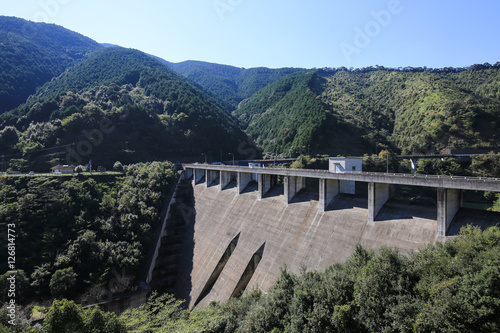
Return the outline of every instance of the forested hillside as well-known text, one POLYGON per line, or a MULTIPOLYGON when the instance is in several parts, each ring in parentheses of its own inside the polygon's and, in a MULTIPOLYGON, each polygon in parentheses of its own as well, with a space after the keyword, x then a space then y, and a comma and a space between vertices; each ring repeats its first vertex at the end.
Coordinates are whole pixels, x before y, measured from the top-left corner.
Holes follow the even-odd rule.
POLYGON ((187 82, 184 78, 153 58, 139 51, 120 48, 109 48, 97 52, 77 65, 69 69, 61 76, 45 85, 23 105, 14 110, 0 116, 0 149, 15 157, 11 162, 11 166, 15 165, 23 170, 30 167, 42 170, 52 164, 80 164, 83 160, 94 159, 96 163, 111 167, 115 160, 120 160, 129 163, 145 160, 199 158, 201 152, 220 160, 220 150, 234 153, 239 157, 238 147, 250 147, 247 137, 238 127, 236 123, 215 100, 187 82), (59 156, 53 152, 53 156, 47 156, 46 148, 76 143, 72 150, 59 156))
POLYGON ((396 153, 435 153, 447 148, 498 150, 500 139, 496 130, 500 124, 500 65, 474 65, 468 68, 377 68, 307 70, 295 68, 270 69, 266 68, 247 69, 195 61, 188 61, 176 64, 158 60, 141 52, 114 47, 100 50, 104 47, 85 37, 53 25, 37 24, 14 18, 0 17, 0 37, 4 46, 0 90, 3 97, 0 112, 11 110, 0 117, 0 149, 15 160, 9 167, 43 167, 56 162, 61 156, 45 154, 43 149, 77 143, 89 139, 82 133, 93 133, 101 121, 112 122, 113 133, 91 150, 105 164, 118 159, 130 162, 160 158, 196 160, 203 152, 213 161, 227 158, 231 152, 245 158, 260 155, 252 144, 256 144, 269 155, 294 156, 304 153, 364 155, 388 149, 396 153), (131 111, 137 118, 137 127, 125 119, 131 111), (242 130, 255 141, 249 144, 242 130), (23 104, 38 86, 38 91, 23 104), (82 120, 76 114, 93 119, 82 120))
MULTIPOLYGON (((167 162, 154 162, 125 166, 124 175, 59 177, 4 177, 0 179, 0 227, 13 229, 16 236, 16 259, 18 263, 17 283, 18 289, 16 301, 19 305, 26 304, 33 300, 40 302, 50 297, 59 298, 77 298, 84 303, 95 303, 112 294, 117 294, 136 287, 138 273, 152 238, 154 229, 160 221, 160 213, 165 203, 168 190, 176 184, 177 175, 174 164, 167 162)), ((4 277, 8 276, 7 255, 5 250, 1 255, 2 289, 1 302, 8 301, 4 277)))
POLYGON ((421 70, 398 70, 384 69, 348 72, 340 71, 324 75, 327 81, 321 98, 328 108, 339 114, 360 129, 365 137, 373 142, 386 142, 396 150, 406 153, 435 153, 444 148, 473 148, 486 147, 497 148, 500 144, 497 130, 500 123, 500 96, 498 92, 500 88, 500 66, 477 66, 467 69, 421 70))
POLYGON ((70 31, 59 26, 33 22, 11 17, 0 16, 0 102, 0 114, 12 109, 25 102, 27 97, 35 92, 37 88, 59 75, 65 70, 101 47, 98 43, 77 33, 70 31))
POLYGON ((279 69, 261 68, 254 68, 248 69, 196 61, 186 61, 179 63, 168 63, 169 66, 177 72, 189 78, 207 89, 220 99, 226 101, 234 110, 241 101, 251 96, 261 89, 283 77, 305 70, 298 68, 283 68, 279 69))
POLYGON ((308 147, 314 151, 322 150, 326 151, 332 146, 338 147, 337 153, 351 153, 368 149, 358 134, 355 127, 347 123, 338 115, 326 110, 324 105, 317 97, 321 92, 325 79, 313 72, 309 72, 286 77, 264 88, 247 100, 241 103, 239 108, 232 113, 239 121, 241 125, 263 150, 268 153, 281 154, 285 156, 294 156, 308 151, 308 147))
POLYGON ((494 65, 478 65, 465 69, 399 69, 371 68, 359 70, 335 69, 312 71, 286 77, 266 87, 241 104, 233 114, 245 129, 266 152, 279 152, 290 157, 294 152, 305 153, 309 147, 317 152, 330 154, 343 153, 347 147, 351 154, 373 153, 382 148, 405 153, 436 153, 445 148, 485 148, 494 150, 500 146, 498 130, 500 123, 500 64, 494 65))

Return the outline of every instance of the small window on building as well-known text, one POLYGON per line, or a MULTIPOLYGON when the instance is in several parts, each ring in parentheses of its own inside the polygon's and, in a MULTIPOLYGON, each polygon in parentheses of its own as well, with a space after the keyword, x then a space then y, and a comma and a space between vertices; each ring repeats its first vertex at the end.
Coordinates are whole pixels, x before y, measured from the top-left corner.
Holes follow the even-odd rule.
POLYGON ((352 166, 352 171, 356 171, 356 166, 352 166))

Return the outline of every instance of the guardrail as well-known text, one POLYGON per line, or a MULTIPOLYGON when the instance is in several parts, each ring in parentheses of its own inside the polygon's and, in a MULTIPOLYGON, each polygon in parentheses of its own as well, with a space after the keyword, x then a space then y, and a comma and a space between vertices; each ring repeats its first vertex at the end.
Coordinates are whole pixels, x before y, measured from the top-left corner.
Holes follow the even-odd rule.
MULTIPOLYGON (((415 174, 393 173, 371 172, 360 172, 360 174, 373 175, 378 175, 380 176, 385 175, 393 177, 417 178, 424 179, 428 178, 429 179, 448 179, 476 181, 487 181, 500 182, 500 178, 484 177, 457 176, 441 175, 431 175, 415 174)), ((344 172, 347 173, 356 173, 354 172, 344 172)), ((327 170, 322 170, 327 172, 327 170)))
POLYGON ((84 176, 94 176, 113 175, 117 176, 125 174, 123 172, 111 171, 107 171, 105 172, 95 172, 89 173, 91 172, 73 173, 63 173, 59 174, 51 173, 36 173, 32 174, 26 173, 0 173, 0 177, 40 177, 45 176, 45 177, 49 176, 54 177, 68 177, 81 175, 84 176))

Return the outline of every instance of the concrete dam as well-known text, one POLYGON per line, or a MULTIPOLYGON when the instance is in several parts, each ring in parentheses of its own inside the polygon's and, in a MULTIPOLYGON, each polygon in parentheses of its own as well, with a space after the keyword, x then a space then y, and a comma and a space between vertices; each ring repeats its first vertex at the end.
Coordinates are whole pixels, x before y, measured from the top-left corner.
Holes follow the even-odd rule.
MULTIPOLYGON (((176 216, 181 217, 184 223, 181 242, 175 230, 166 228, 163 239, 179 239, 175 256, 176 265, 169 264, 168 269, 176 274, 162 280, 168 281, 162 288, 188 301, 189 307, 206 305, 212 301, 224 301, 257 287, 265 293, 273 285, 280 273, 280 268, 286 265, 288 270, 298 274, 304 266, 307 270, 323 270, 327 267, 348 259, 355 244, 359 243, 372 250, 384 246, 395 247, 404 252, 416 250, 427 245, 445 241, 449 237, 457 234, 461 226, 469 224, 478 224, 484 227, 500 222, 500 213, 464 209, 454 204, 461 195, 456 186, 441 182, 446 188, 455 186, 452 193, 438 191, 438 207, 413 205, 390 199, 390 195, 379 195, 386 190, 378 184, 368 184, 368 195, 348 194, 331 188, 341 189, 340 184, 334 186, 318 176, 319 182, 315 188, 307 187, 305 180, 289 179, 290 174, 284 173, 280 182, 270 177, 267 168, 250 170, 246 168, 199 165, 186 168, 183 177, 178 186, 189 196, 188 200, 176 203, 176 216), (253 173, 252 177, 243 176, 237 173, 253 173), (438 227, 441 222, 444 233, 438 227)), ((162 289, 158 279, 152 278, 163 268, 155 267, 148 282, 157 289, 162 289)), ((500 190, 497 180, 492 180, 494 185, 487 183, 488 189, 500 190)), ((164 261, 159 250, 156 263, 164 261)))

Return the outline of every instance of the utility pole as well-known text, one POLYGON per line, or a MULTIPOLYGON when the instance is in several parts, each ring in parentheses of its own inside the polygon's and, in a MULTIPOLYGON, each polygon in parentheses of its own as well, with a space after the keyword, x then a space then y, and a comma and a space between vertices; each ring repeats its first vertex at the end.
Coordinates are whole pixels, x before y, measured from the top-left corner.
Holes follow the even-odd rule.
POLYGON ((235 157, 234 153, 229 153, 230 156, 231 154, 233 158, 233 162, 232 164, 234 167, 235 163, 235 157))

